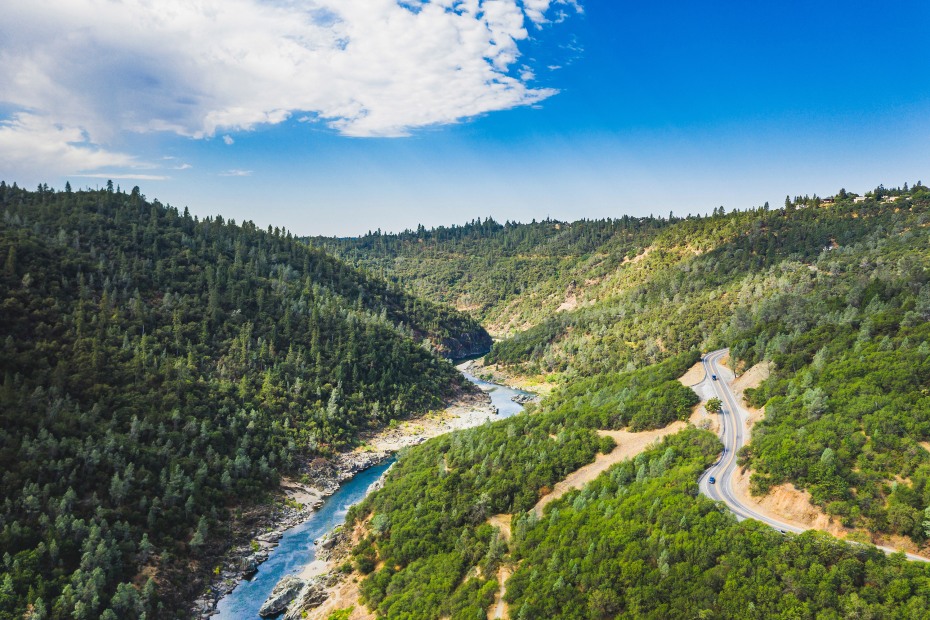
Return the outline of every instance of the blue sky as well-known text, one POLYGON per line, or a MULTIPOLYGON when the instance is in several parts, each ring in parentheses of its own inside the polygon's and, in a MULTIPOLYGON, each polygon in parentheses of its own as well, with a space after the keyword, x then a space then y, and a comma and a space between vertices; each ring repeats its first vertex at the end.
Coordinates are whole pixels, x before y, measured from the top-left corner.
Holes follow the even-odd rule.
POLYGON ((305 3, 207 0, 201 13, 187 3, 164 0, 157 16, 140 0, 113 5, 102 0, 35 0, 0 24, 0 177, 23 184, 94 186, 111 177, 124 186, 140 185, 144 194, 204 215, 213 214, 281 226, 301 234, 352 235, 371 230, 458 223, 477 217, 519 220, 700 212, 782 202, 786 194, 830 194, 841 187, 854 191, 930 179, 930 62, 922 25, 930 21, 927 2, 780 2, 767 7, 731 2, 561 2, 546 0, 442 0, 397 4, 392 0, 321 0, 305 3))

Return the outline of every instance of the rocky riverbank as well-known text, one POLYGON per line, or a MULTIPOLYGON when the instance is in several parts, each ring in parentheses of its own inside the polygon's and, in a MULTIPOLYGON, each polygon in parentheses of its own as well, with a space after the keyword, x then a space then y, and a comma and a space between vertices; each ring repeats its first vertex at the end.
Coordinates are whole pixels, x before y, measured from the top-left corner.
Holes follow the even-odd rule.
MULTIPOLYGON (((237 541, 220 559, 208 586, 191 608, 191 617, 205 619, 214 615, 218 601, 232 591, 241 581, 254 575, 278 543, 285 531, 307 520, 327 497, 335 493, 343 483, 362 471, 380 463, 402 448, 418 444, 428 439, 453 430, 475 426, 498 418, 486 393, 467 393, 445 410, 395 424, 388 428, 362 435, 363 444, 357 449, 328 458, 317 458, 307 463, 300 473, 300 481, 284 478, 278 496, 269 504, 255 507, 239 521, 241 525, 233 530, 233 539, 237 541)), ((302 580, 300 590, 293 592, 294 582, 286 589, 284 598, 292 594, 291 600, 312 602, 318 596, 305 591, 312 580, 314 590, 332 585, 320 574, 302 580)), ((321 548, 320 556, 329 555, 321 548)), ((313 562, 318 566, 324 563, 313 562)))

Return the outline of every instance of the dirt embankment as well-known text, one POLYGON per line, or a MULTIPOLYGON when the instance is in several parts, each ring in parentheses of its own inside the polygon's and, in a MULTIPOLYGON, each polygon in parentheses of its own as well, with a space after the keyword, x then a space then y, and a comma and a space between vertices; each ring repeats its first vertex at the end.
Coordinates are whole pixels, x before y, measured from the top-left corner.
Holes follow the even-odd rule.
POLYGON ((686 371, 686 373, 677 380, 686 387, 693 387, 702 382, 705 378, 706 372, 703 363, 699 361, 686 371))
MULTIPOLYGON (((822 530, 838 537, 846 537, 852 530, 843 527, 810 502, 810 493, 798 489, 790 484, 784 484, 773 487, 767 495, 761 497, 752 495, 750 491, 750 482, 752 471, 748 468, 743 468, 733 479, 733 490, 740 502, 760 513, 797 527, 822 530)), ((765 362, 753 366, 733 381, 731 387, 743 408, 749 415, 745 425, 747 443, 751 440, 753 425, 764 417, 764 408, 756 409, 749 406, 745 398, 745 390, 758 387, 770 375, 770 368, 765 362)))
MULTIPOLYGON (((333 612, 352 608, 352 612, 348 615, 349 620, 375 620, 376 616, 373 612, 369 612, 365 605, 360 604, 360 582, 364 577, 356 571, 343 576, 326 590, 328 598, 318 607, 301 611, 299 617, 311 620, 327 620, 333 612)), ((309 564, 299 576, 303 579, 308 579, 332 570, 338 565, 350 560, 351 551, 368 532, 370 517, 363 522, 356 523, 350 532, 345 532, 338 538, 338 542, 328 553, 325 561, 316 562, 309 564)))
POLYGON ((753 366, 734 380, 730 386, 742 407, 749 415, 745 427, 747 444, 750 440, 753 426, 764 417, 764 407, 760 409, 756 409, 749 406, 746 401, 745 395, 745 391, 750 388, 754 389, 759 387, 770 375, 771 370, 770 365, 766 362, 762 362, 753 366))

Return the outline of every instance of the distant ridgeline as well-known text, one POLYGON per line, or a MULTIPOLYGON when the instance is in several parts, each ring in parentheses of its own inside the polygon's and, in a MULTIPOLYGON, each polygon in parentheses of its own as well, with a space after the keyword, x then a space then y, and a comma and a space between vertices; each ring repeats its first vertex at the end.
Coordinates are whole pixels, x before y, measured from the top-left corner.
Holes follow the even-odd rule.
POLYGON ((223 535, 227 507, 261 496, 301 459, 352 443, 359 430, 381 426, 396 418, 434 408, 468 385, 443 357, 479 352, 491 345, 488 335, 473 318, 409 295, 296 240, 290 233, 210 217, 202 220, 143 197, 138 190, 54 191, 42 186, 33 193, 0 182, 0 556, 0 618, 101 618, 174 617, 180 598, 197 593, 187 579, 190 561, 205 558, 223 535))
POLYGON ((900 535, 923 547, 930 534, 930 192, 921 183, 857 196, 842 191, 832 198, 789 198, 782 209, 761 208, 701 217, 497 225, 487 221, 456 228, 340 240, 314 240, 425 295, 470 308, 508 338, 495 344, 489 359, 518 374, 543 376, 558 385, 527 420, 514 419, 427 443, 402 456, 384 488, 351 512, 356 522, 371 517, 368 535, 355 550, 355 568, 369 575, 361 586, 365 602, 384 618, 477 618, 495 599, 499 566, 518 566, 506 589, 512 618, 709 617, 928 618, 928 567, 813 533, 787 538, 767 527, 742 522, 697 494, 697 477, 721 449, 711 435, 693 429, 548 505, 541 519, 526 510, 569 470, 592 460, 598 445, 594 429, 652 429, 687 417, 695 398, 676 381, 701 351, 729 345, 737 372, 765 360, 773 375, 748 397, 766 411, 740 461, 754 470, 753 491, 760 494, 783 482, 811 492, 811 502, 843 525, 883 536, 900 535), (497 512, 513 513, 512 542, 506 545, 486 519, 497 512), (452 280, 471 297, 442 297, 452 280))

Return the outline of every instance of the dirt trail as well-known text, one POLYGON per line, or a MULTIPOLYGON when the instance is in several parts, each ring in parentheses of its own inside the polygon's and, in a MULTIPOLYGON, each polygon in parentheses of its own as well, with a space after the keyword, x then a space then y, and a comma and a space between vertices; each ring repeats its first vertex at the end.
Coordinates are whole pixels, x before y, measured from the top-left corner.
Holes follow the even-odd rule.
POLYGON ((615 464, 635 456, 646 449, 649 445, 667 436, 678 432, 687 427, 685 422, 675 422, 665 428, 643 432, 615 431, 597 431, 600 436, 610 436, 617 442, 617 446, 608 454, 598 454, 594 462, 579 469, 572 473, 566 478, 556 484, 553 490, 538 501, 533 510, 538 516, 542 516, 545 505, 561 497, 569 491, 581 488, 615 464))
POLYGON ((506 602, 504 598, 506 594, 506 582, 511 575, 511 570, 507 565, 503 565, 498 569, 497 579, 500 585, 500 589, 495 598, 495 602, 488 614, 488 620, 501 619, 509 619, 509 610, 506 602))
POLYGON ((512 515, 508 514, 500 514, 492 516, 488 519, 488 523, 494 527, 500 528, 501 536, 505 541, 509 542, 511 535, 511 523, 512 515))

